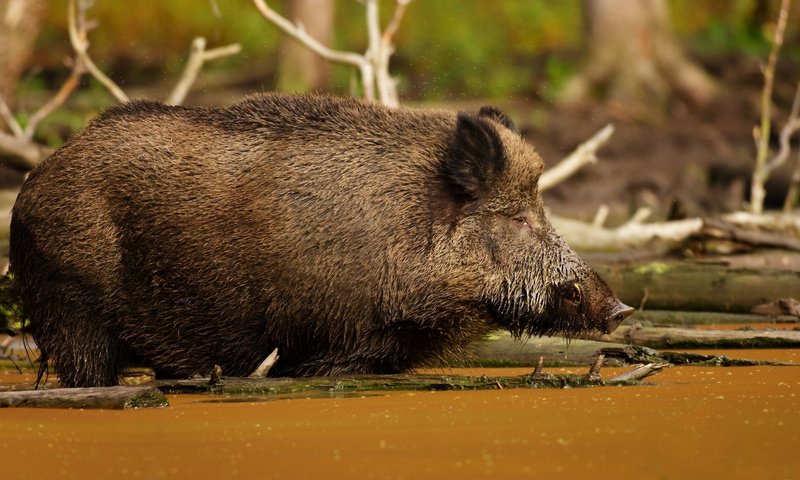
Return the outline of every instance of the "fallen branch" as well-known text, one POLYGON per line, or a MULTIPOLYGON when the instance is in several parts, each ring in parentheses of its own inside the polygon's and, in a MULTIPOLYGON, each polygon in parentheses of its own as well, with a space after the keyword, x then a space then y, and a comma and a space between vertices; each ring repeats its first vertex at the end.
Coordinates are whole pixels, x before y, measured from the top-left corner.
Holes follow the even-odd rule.
POLYGON ((599 148, 608 141, 614 131, 613 125, 609 124, 595 134, 576 148, 572 153, 556 165, 550 168, 543 173, 539 180, 539 190, 544 191, 552 187, 572 175, 586 164, 595 163, 597 159, 596 153, 599 148))
POLYGON ((700 218, 657 223, 629 223, 617 228, 606 228, 580 221, 550 214, 549 218, 552 224, 572 248, 585 251, 600 250, 621 250, 642 247, 656 239, 672 244, 680 243, 694 233, 698 232, 704 223, 700 218))
POLYGON ((720 239, 728 239, 755 247, 772 247, 790 250, 800 251, 800 239, 790 237, 783 235, 758 230, 746 229, 724 222, 714 219, 705 219, 703 227, 700 232, 701 235, 720 239))
POLYGON ((161 407, 168 406, 168 400, 157 388, 150 386, 133 387, 118 386, 114 387, 62 388, 43 390, 35 390, 0 392, 0 408, 17 407, 72 408, 83 409, 131 409, 161 407))

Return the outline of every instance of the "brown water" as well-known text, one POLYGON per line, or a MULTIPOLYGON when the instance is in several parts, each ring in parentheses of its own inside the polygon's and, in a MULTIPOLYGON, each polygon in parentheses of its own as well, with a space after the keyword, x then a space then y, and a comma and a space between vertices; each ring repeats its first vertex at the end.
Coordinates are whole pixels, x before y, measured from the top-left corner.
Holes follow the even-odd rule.
MULTIPOLYGON (((273 401, 218 402, 222 397, 182 395, 170 397, 170 408, 134 411, 91 411, 43 409, 0 409, 0 442, 2 478, 285 478, 294 479, 317 478, 475 478, 756 479, 800 479, 800 367, 761 367, 731 368, 675 367, 651 378, 656 386, 553 390, 515 390, 464 392, 404 392, 353 398, 296 399, 273 401)), ((738 351, 733 356, 796 360, 796 350, 738 351)), ((471 374, 521 374, 529 369, 458 370, 471 374)), ((620 369, 604 369, 603 376, 610 376, 620 369)))

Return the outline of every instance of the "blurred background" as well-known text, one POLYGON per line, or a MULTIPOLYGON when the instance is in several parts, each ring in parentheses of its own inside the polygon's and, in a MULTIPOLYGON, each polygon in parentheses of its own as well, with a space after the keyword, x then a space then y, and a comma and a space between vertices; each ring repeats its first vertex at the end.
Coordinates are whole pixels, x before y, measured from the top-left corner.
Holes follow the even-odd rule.
MULTIPOLYGON (((745 206, 755 155, 753 128, 759 123, 762 70, 770 50, 781 3, 777 0, 564 0, 557 2, 515 0, 414 1, 408 5, 396 37, 390 72, 396 78, 401 103, 410 106, 433 106, 469 110, 491 103, 506 111, 551 166, 609 122, 616 126, 615 134, 599 152, 600 162, 588 166, 546 193, 546 203, 555 213, 583 220, 592 219, 600 204, 609 206, 609 224, 623 222, 642 206, 653 209, 653 219, 670 219, 732 211, 745 206)), ((357 73, 353 67, 328 63, 287 37, 262 17, 250 0, 149 0, 126 3, 98 0, 87 6, 89 52, 96 65, 131 97, 163 99, 181 75, 193 37, 204 36, 209 49, 239 42, 241 53, 207 62, 184 103, 190 105, 227 105, 249 93, 261 91, 320 91, 341 95, 358 94, 357 73)), ((74 52, 67 33, 67 1, 0 0, 0 93, 21 126, 68 78, 74 52)), ((367 45, 364 5, 356 0, 286 0, 267 3, 293 21, 302 21, 310 35, 335 49, 363 53, 367 45)), ((31 139, 38 144, 56 148, 102 110, 119 101, 89 75, 84 75, 68 100, 38 124, 31 139)), ((800 3, 791 7, 785 41, 777 63, 771 116, 779 127, 788 115, 800 72, 800 38, 797 27, 800 3)), ((767 208, 780 208, 789 185, 794 159, 768 183, 767 208)), ((13 192, 26 171, 0 145, 0 160, 6 166, 0 173, 0 186, 13 192)), ((382 23, 390 20, 396 2, 379 1, 382 23)), ((770 141, 777 145, 777 128, 773 128, 770 141)))

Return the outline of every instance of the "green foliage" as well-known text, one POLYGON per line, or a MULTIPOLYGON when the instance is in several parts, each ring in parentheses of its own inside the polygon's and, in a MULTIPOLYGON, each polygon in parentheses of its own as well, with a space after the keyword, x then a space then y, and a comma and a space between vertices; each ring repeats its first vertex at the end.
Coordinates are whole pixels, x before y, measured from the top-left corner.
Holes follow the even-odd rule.
POLYGON ((710 22, 705 30, 697 37, 696 49, 703 53, 710 53, 715 52, 728 53, 743 52, 750 56, 758 58, 765 58, 770 50, 771 40, 760 31, 749 26, 736 25, 726 22, 721 19, 715 19, 710 22))
POLYGON ((23 324, 21 306, 17 297, 14 291, 14 284, 13 274, 8 273, 0 279, 0 327, 3 327, 18 331, 22 328, 23 324))
POLYGON ((580 2, 573 0, 559 2, 485 1, 476 0, 471 2, 456 1, 446 2, 414 2, 409 6, 408 13, 398 38, 397 66, 408 70, 408 76, 416 85, 420 97, 439 100, 450 97, 478 97, 503 98, 528 95, 535 90, 532 81, 534 74, 534 64, 530 59, 555 48, 574 48, 580 40, 580 2))
MULTIPOLYGON (((577 0, 550 2, 519 0, 461 0, 435 1, 415 0, 409 5, 397 38, 397 47, 391 70, 399 79, 402 98, 434 100, 465 98, 554 97, 569 75, 579 66, 583 44, 583 1, 577 0)), ((275 88, 274 72, 283 35, 259 15, 250 0, 170 0, 128 3, 98 0, 88 15, 99 24, 90 34, 91 54, 103 70, 126 87, 175 79, 184 65, 193 36, 206 36, 210 48, 237 42, 242 44, 242 53, 207 65, 203 75, 263 72, 263 78, 253 89, 269 90, 275 88), (213 6, 219 7, 218 17, 213 6)), ((758 0, 668 0, 673 29, 687 48, 705 54, 741 52, 762 58, 769 44, 769 26, 776 16, 778 1, 769 2, 766 9, 758 10, 758 0)), ((47 24, 38 44, 36 63, 51 71, 63 69, 63 59, 71 55, 65 24, 66 2, 49 2, 47 24)), ((365 7, 356 0, 337 0, 333 48, 363 53, 366 47, 365 7)), ((350 91, 354 73, 351 67, 335 66, 333 91, 344 95, 350 91)), ((783 53, 787 58, 800 59, 800 47, 791 27, 783 53)), ((394 0, 380 0, 382 21, 387 23, 394 10, 394 0)), ((270 5, 280 12, 285 12, 285 1, 270 0, 270 5)), ((797 18, 799 7, 795 5, 792 18, 797 18)))
POLYGON ((545 99, 552 101, 556 99, 569 78, 575 73, 575 67, 574 63, 559 56, 551 56, 547 58, 545 65, 546 80, 542 94, 545 99))

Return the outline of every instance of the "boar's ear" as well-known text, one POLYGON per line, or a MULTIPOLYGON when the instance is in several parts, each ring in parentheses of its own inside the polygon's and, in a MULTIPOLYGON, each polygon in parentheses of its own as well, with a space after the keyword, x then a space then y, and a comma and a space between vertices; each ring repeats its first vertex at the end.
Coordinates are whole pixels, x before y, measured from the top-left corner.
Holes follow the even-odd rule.
POLYGON ((493 126, 483 119, 461 112, 458 116, 454 138, 450 144, 442 166, 445 177, 460 196, 476 199, 487 190, 496 177, 500 175, 505 166, 506 159, 502 142, 493 126))
POLYGON ((483 106, 479 111, 479 116, 484 117, 490 118, 496 121, 515 133, 519 133, 519 132, 515 124, 510 120, 506 114, 495 107, 491 106, 483 106))

